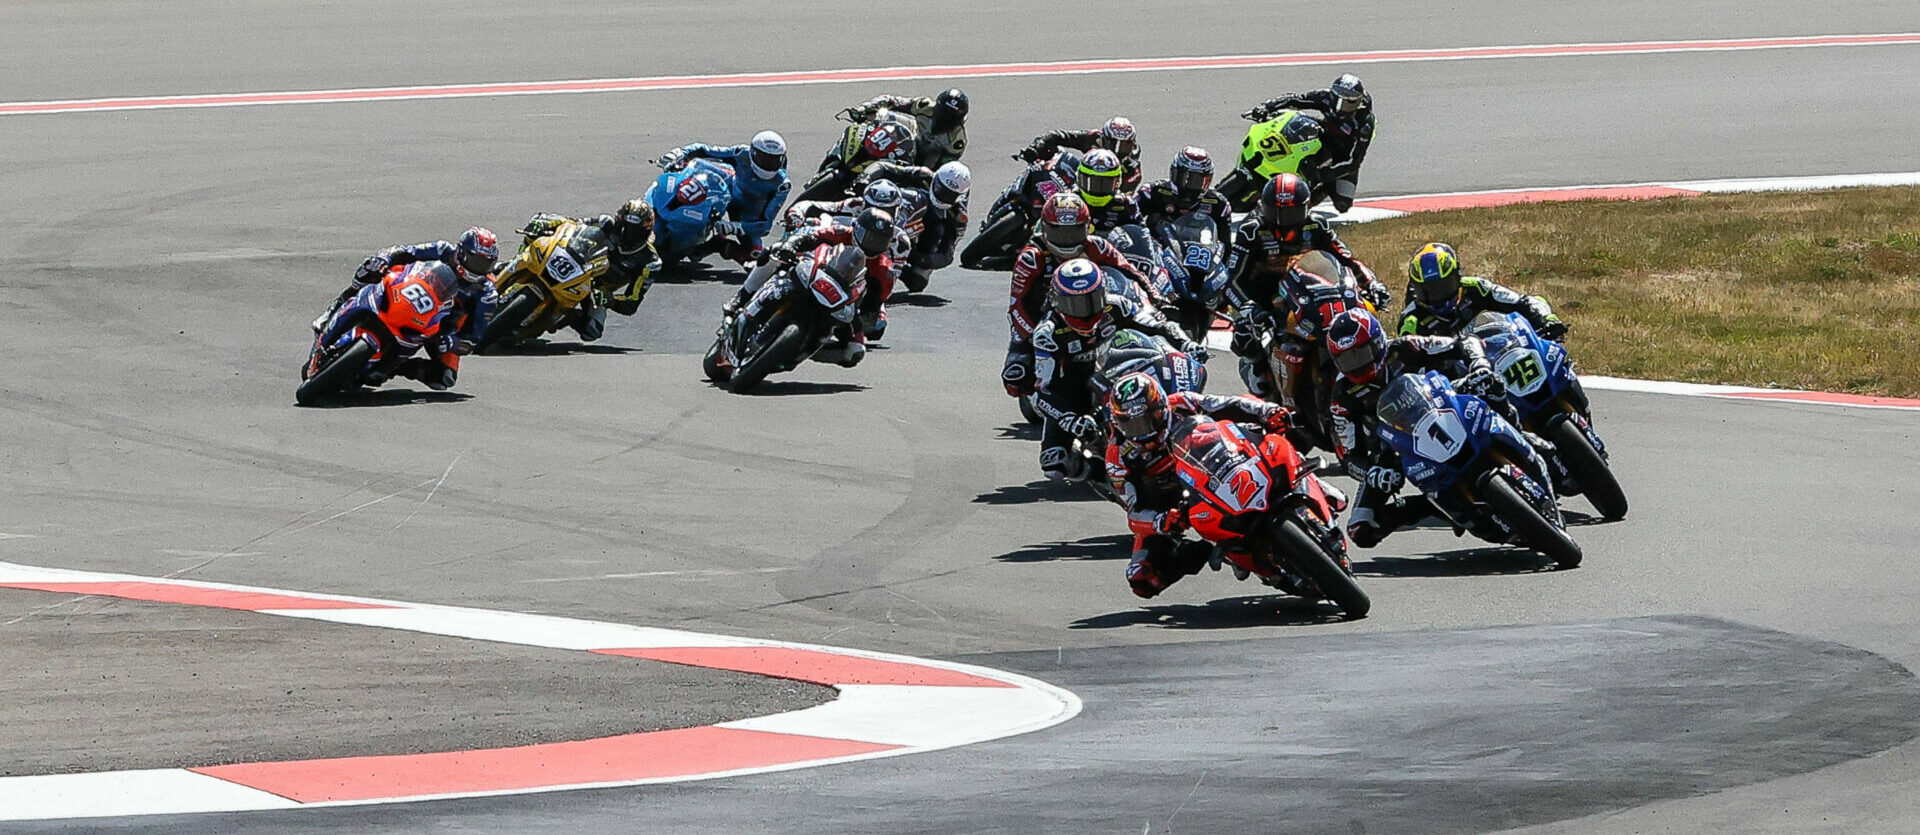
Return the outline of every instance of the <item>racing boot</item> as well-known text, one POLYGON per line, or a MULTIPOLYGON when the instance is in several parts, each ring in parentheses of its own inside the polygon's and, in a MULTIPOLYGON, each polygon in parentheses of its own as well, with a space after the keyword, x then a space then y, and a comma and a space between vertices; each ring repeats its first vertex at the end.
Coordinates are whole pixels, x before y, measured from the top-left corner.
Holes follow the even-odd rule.
POLYGON ((594 342, 603 336, 608 308, 591 303, 587 306, 577 310, 573 313, 571 325, 583 342, 594 342))
POLYGON ((847 368, 851 368, 859 364, 866 352, 866 346, 854 340, 844 340, 824 346, 811 357, 816 361, 834 364, 847 368))
POLYGON ((394 370, 395 376, 402 376, 418 381, 434 391, 446 391, 453 386, 457 376, 457 370, 435 359, 420 357, 414 357, 403 361, 394 370))

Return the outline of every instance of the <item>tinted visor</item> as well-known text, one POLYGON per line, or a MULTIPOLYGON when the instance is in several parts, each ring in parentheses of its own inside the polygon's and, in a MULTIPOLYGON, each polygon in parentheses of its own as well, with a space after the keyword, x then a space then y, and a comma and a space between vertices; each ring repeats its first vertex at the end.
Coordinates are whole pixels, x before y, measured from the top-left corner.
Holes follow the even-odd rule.
POLYGON ((1162 416, 1157 410, 1150 410, 1142 414, 1119 418, 1113 424, 1115 430, 1123 437, 1136 443, 1158 442, 1161 438, 1163 429, 1162 416))
POLYGON ((784 154, 775 154, 764 152, 758 149, 751 149, 750 154, 751 164, 760 171, 769 172, 777 172, 786 168, 787 161, 784 154))
POLYGON ((1078 178, 1078 187, 1084 194, 1094 197, 1111 197, 1117 193, 1120 180, 1118 175, 1102 175, 1080 172, 1078 178))
POLYGON ((464 271, 471 277, 481 276, 490 272, 495 265, 495 258, 480 252, 466 252, 461 257, 461 265, 464 271))
POLYGON ((1210 186, 1211 174, 1188 168, 1176 168, 1171 173, 1170 181, 1177 191, 1189 193, 1202 191, 1210 186))
POLYGON ((1084 246, 1088 235, 1086 226, 1082 224, 1059 226, 1042 223, 1042 238, 1048 246, 1057 251, 1076 251, 1084 246))
POLYGON ((1336 101, 1336 112, 1343 115, 1353 114, 1361 110, 1365 103, 1364 97, 1358 96, 1343 96, 1338 97, 1336 101))
POLYGON ((1136 139, 1130 138, 1117 140, 1102 135, 1100 145, 1113 151, 1120 159, 1125 160, 1137 158, 1138 154, 1138 145, 1136 139))
POLYGON ((1444 277, 1430 275, 1415 283, 1416 292, 1421 302, 1430 307, 1449 303, 1457 297, 1459 289, 1458 277, 1444 277))
POLYGON ((1346 351, 1334 354, 1332 358, 1335 366, 1343 375, 1355 376, 1373 366, 1380 356, 1380 345, 1378 341, 1370 341, 1365 344, 1346 351))
POLYGON ((1097 319, 1104 311, 1106 307, 1105 294, 1101 288, 1095 288, 1092 292, 1070 295, 1055 294, 1053 301, 1054 309, 1078 329, 1080 324, 1097 319))
POLYGON ((855 241, 859 249, 869 256, 877 256, 885 252, 891 242, 891 236, 890 231, 885 233, 867 228, 855 226, 855 241))

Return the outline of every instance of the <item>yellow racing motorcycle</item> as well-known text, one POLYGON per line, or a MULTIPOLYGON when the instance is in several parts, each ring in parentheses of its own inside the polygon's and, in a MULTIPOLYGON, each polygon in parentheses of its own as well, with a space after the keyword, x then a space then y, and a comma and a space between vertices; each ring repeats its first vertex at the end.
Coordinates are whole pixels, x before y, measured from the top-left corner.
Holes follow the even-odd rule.
POLYGON ((1252 210, 1264 185, 1276 175, 1294 172, 1310 183, 1317 181, 1312 172, 1322 162, 1315 158, 1322 149, 1323 126, 1315 116, 1301 110, 1284 110, 1267 120, 1254 123, 1248 130, 1236 167, 1215 186, 1229 201, 1237 213, 1252 210))
POLYGON ((496 272, 493 279, 499 301, 477 348, 481 351, 524 343, 572 324, 583 304, 597 292, 604 294, 615 288, 600 286, 609 272, 611 242, 599 228, 570 220, 538 217, 520 230, 524 240, 516 257, 496 272))

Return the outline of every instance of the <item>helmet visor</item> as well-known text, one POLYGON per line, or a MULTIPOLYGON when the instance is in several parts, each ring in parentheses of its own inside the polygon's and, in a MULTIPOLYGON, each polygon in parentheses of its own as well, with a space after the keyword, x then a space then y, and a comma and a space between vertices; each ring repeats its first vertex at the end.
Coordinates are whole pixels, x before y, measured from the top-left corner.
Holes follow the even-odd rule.
POLYGON ((1171 181, 1176 190, 1186 193, 1190 193, 1202 191, 1209 187, 1212 177, 1210 173, 1184 167, 1176 167, 1171 173, 1171 181))
POLYGON ((1097 287, 1090 292, 1070 295, 1056 294, 1053 300, 1054 309, 1078 329, 1087 330, 1092 328, 1080 328, 1078 324, 1096 320, 1106 307, 1104 293, 1101 288, 1097 287))
POLYGON ((1359 377, 1365 371, 1373 367, 1380 357, 1380 346, 1378 341, 1370 340, 1364 344, 1345 351, 1335 353, 1332 358, 1335 366, 1341 374, 1351 377, 1359 377))
POLYGON ((787 162, 785 154, 769 153, 755 148, 750 150, 750 156, 751 164, 755 171, 765 177, 770 177, 785 169, 787 162))
POLYGON ((1419 281, 1414 283, 1417 295, 1422 303, 1428 306, 1437 306, 1451 302, 1457 297, 1459 290, 1459 280, 1457 276, 1448 276, 1427 274, 1419 281))
POLYGON ((495 267, 495 258, 485 253, 478 251, 468 251, 461 254, 461 265, 464 271, 471 277, 483 276, 490 272, 495 267))
POLYGON ((1136 415, 1116 417, 1113 427, 1123 437, 1133 442, 1143 444, 1160 441, 1164 427, 1161 413, 1153 408, 1136 415))
POLYGON ((1042 238, 1049 248, 1057 252, 1076 252, 1085 246, 1088 234, 1086 224, 1057 225, 1042 223, 1042 238))
POLYGON ((1358 112, 1364 107, 1365 101, 1364 97, 1359 95, 1343 95, 1336 96, 1336 112, 1341 115, 1350 115, 1358 112))
POLYGON ((1120 177, 1115 174, 1095 174, 1082 171, 1078 177, 1078 189, 1087 196, 1096 198, 1111 197, 1117 193, 1120 177))
POLYGON ((877 256, 885 252, 891 242, 891 232, 856 226, 855 231, 855 242, 860 250, 868 256, 877 256))

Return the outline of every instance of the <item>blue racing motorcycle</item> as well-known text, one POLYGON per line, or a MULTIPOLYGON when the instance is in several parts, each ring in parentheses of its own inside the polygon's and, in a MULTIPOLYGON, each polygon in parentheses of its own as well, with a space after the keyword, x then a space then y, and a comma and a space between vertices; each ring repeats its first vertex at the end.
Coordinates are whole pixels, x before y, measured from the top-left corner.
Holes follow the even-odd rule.
POLYGON ((1380 396, 1378 435, 1399 454, 1404 475, 1455 525, 1491 542, 1521 544, 1547 555, 1563 568, 1577 567, 1583 557, 1579 545, 1568 536, 1546 464, 1517 429, 1479 397, 1457 393, 1445 376, 1429 371, 1423 375, 1403 374, 1391 381, 1380 396))
POLYGON ((735 173, 731 165, 708 159, 694 157, 664 171, 646 193, 645 198, 656 214, 654 237, 655 252, 664 264, 671 264, 687 257, 713 237, 715 224, 725 220, 734 190, 735 173))
POLYGON ((1629 503, 1619 482, 1610 469, 1606 447, 1591 424, 1588 400, 1563 346, 1540 336, 1522 314, 1480 313, 1472 323, 1473 335, 1483 340, 1488 358, 1505 384, 1508 401, 1519 418, 1520 427, 1551 442, 1566 475, 1558 489, 1566 495, 1584 494, 1605 519, 1613 520, 1625 517, 1629 503))

